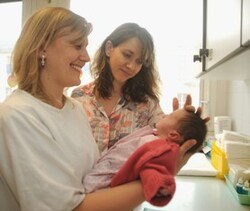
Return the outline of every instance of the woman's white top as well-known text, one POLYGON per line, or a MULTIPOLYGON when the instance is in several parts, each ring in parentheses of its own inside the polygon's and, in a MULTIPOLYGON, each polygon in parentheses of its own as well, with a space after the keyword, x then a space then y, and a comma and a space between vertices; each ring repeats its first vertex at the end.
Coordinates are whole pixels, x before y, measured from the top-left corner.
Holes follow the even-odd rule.
POLYGON ((83 185, 83 178, 91 169, 94 163, 99 157, 98 149, 93 137, 89 123, 84 112, 81 104, 75 100, 70 98, 66 98, 66 103, 62 109, 58 109, 35 98, 26 92, 18 89, 0 105, 0 206, 2 210, 47 211, 45 210, 55 211, 60 210, 64 211, 71 210, 79 204, 84 199, 85 193, 83 185))

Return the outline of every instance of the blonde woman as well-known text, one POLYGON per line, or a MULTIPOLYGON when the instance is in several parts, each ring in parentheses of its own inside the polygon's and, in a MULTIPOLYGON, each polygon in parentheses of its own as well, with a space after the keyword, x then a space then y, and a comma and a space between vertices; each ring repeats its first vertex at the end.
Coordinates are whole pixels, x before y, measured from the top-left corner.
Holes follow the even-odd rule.
MULTIPOLYGON (((95 162, 99 157, 99 152, 87 118, 81 104, 75 100, 64 95, 63 92, 66 87, 76 86, 80 84, 81 69, 89 59, 87 50, 88 36, 92 29, 92 25, 83 18, 64 8, 51 7, 41 9, 34 13, 25 24, 15 46, 13 54, 13 74, 16 78, 18 88, 1 104, 0 111, 0 174, 1 178, 0 185, 0 206, 2 210, 44 211, 48 210, 103 211, 131 210, 145 200, 142 186, 140 181, 135 181, 99 192, 86 194, 83 184, 83 178, 92 168, 95 162)), ((179 168, 186 162, 190 155, 185 153, 194 144, 191 140, 180 152, 179 168)))

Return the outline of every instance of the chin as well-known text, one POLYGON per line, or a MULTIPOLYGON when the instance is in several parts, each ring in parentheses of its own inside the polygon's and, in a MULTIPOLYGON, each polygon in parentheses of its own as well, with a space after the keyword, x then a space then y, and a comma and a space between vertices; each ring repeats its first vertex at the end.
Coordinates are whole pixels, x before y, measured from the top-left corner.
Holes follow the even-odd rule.
POLYGON ((81 84, 81 80, 77 79, 79 80, 72 81, 70 84, 69 82, 67 87, 79 86, 81 84))

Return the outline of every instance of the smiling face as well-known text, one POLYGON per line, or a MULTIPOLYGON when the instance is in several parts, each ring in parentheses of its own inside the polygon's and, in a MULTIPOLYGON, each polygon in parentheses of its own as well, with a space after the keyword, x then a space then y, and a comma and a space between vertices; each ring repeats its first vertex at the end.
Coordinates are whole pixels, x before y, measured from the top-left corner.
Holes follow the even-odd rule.
POLYGON ((109 58, 109 62, 112 74, 114 78, 114 82, 118 83, 118 84, 122 85, 129 79, 133 77, 141 70, 142 66, 142 45, 138 38, 134 37, 133 37, 122 43, 116 47, 113 47, 112 43, 109 40, 106 45, 106 53, 109 58))
POLYGON ((46 87, 51 87, 61 89, 68 87, 75 86, 80 84, 80 76, 82 72, 81 68, 90 60, 87 50, 88 40, 87 38, 79 40, 79 33, 66 33, 60 36, 53 41, 42 53, 45 55, 46 59, 45 67, 41 72, 41 80, 45 88, 46 87))

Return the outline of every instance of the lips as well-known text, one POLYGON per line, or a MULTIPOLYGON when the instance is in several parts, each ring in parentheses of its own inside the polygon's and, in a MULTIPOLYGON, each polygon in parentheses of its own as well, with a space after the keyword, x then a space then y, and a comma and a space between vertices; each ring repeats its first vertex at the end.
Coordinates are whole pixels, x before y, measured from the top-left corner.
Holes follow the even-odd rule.
POLYGON ((131 74, 129 70, 122 69, 120 70, 128 76, 131 76, 132 74, 132 72, 131 74))
POLYGON ((81 73, 82 73, 82 67, 74 64, 71 64, 70 66, 77 71, 81 73))

